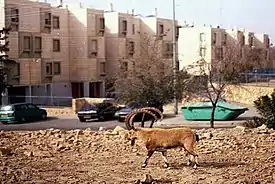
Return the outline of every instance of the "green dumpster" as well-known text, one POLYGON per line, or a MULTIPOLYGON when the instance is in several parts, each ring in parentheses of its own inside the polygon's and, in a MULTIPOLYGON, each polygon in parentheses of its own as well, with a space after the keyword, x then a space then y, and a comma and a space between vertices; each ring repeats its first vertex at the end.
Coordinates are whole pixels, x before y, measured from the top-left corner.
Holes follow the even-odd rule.
MULTIPOLYGON (((188 104, 185 106, 181 107, 181 110, 185 119, 187 120, 191 120, 196 121, 201 120, 206 121, 211 119, 212 105, 213 104, 209 101, 210 102, 204 102, 192 103, 188 104)), ((235 119, 246 111, 248 110, 248 108, 237 106, 224 101, 219 101, 215 110, 215 113, 214 120, 220 121, 233 120, 235 119)))

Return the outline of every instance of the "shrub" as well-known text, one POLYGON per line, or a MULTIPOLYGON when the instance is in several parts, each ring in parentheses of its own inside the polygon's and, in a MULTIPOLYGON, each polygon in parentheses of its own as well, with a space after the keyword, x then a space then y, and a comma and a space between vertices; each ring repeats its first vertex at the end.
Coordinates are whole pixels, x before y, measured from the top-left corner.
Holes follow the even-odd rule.
POLYGON ((266 124, 268 128, 272 128, 275 129, 275 90, 270 96, 266 95, 260 97, 256 100, 254 101, 254 105, 256 108, 258 112, 261 116, 262 120, 266 124))

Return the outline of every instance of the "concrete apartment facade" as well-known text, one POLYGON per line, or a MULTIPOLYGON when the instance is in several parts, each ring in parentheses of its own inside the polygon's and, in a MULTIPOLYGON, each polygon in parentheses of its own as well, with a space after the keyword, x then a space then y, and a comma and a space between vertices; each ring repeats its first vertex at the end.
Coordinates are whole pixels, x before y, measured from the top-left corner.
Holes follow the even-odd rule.
POLYGON ((26 99, 17 98, 25 96, 33 102, 39 104, 46 104, 59 105, 71 102, 71 98, 75 98, 87 96, 94 97, 100 97, 104 96, 104 89, 103 78, 106 74, 105 43, 104 33, 105 29, 104 20, 104 12, 99 10, 92 9, 84 7, 80 4, 68 6, 63 6, 61 0, 55 7, 48 3, 43 3, 35 1, 17 0, 7 0, 0 4, 1 21, 2 27, 7 27, 11 26, 12 30, 9 36, 9 44, 10 50, 8 53, 10 59, 16 61, 7 65, 11 69, 8 81, 11 86, 8 90, 8 94, 10 102, 18 102, 26 99), (34 98, 28 98, 31 96, 38 96, 34 98))
MULTIPOLYGON (((173 52, 172 47, 172 31, 173 21, 170 19, 165 19, 157 17, 157 9, 155 15, 152 15, 144 17, 139 15, 135 15, 134 10, 131 11, 131 13, 120 13, 114 11, 111 4, 111 9, 107 12, 104 13, 106 29, 106 57, 107 61, 108 75, 112 75, 114 76, 126 70, 130 73, 134 74, 138 70, 137 66, 137 62, 143 62, 148 60, 148 54, 153 54, 157 57, 161 59, 165 59, 168 64, 172 65, 172 56, 173 52), (148 52, 154 50, 154 53, 148 53, 148 52), (152 43, 154 42, 154 45, 150 45, 149 42, 152 43)), ((177 21, 176 23, 177 30, 178 30, 177 21)), ((156 65, 158 63, 153 63, 156 65)))
MULTIPOLYGON (((144 40, 148 38, 156 40, 158 51, 151 54, 157 54, 159 58, 164 60, 169 68, 172 64, 173 49, 172 44, 172 31, 173 21, 169 19, 158 18, 156 10, 154 15, 144 17, 140 15, 135 15, 133 10, 131 13, 122 13, 113 11, 113 7, 108 11, 98 10, 86 7, 80 3, 63 5, 62 0, 58 1, 56 5, 36 1, 16 0, 5 0, 1 5, 0 13, 5 19, 1 18, 2 27, 7 27, 11 26, 12 30, 9 36, 10 47, 9 58, 16 62, 7 64, 10 69, 9 84, 13 86, 8 88, 8 94, 10 102, 16 102, 24 100, 28 100, 38 104, 48 104, 57 105, 69 103, 71 98, 88 97, 105 97, 104 78, 117 75, 122 71, 135 71, 134 62, 146 60, 143 53, 153 50, 144 40)), ((178 25, 175 30, 178 38, 178 25)))
MULTIPOLYGON (((224 51, 228 45, 234 45, 240 44, 243 53, 248 49, 252 47, 257 48, 262 50, 264 54, 262 63, 264 68, 270 68, 274 67, 273 61, 270 57, 270 40, 268 34, 258 34, 241 29, 233 28, 235 29, 223 29, 219 27, 215 28, 211 26, 207 26, 199 27, 194 26, 194 27, 181 28, 179 32, 180 36, 178 42, 178 53, 180 65, 180 70, 194 64, 196 62, 203 58, 206 62, 210 63, 218 59, 219 56, 224 53, 224 51)), ((191 70, 193 73, 198 71, 191 70)))

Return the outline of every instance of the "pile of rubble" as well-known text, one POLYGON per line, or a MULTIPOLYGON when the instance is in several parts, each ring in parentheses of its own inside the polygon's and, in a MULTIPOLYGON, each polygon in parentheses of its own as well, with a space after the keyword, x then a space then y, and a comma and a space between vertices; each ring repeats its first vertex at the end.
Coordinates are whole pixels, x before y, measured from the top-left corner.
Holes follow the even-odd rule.
POLYGON ((155 154, 150 161, 146 169, 141 169, 141 164, 145 158, 146 154, 144 146, 139 142, 133 147, 125 140, 124 136, 127 131, 120 127, 116 127, 113 131, 103 131, 80 130, 66 131, 53 129, 30 132, 10 132, 0 131, 0 183, 23 183, 27 182, 38 183, 127 183, 145 183, 141 179, 145 176, 150 179, 148 183, 242 183, 253 183, 257 182, 266 183, 272 183, 275 179, 275 160, 274 147, 275 135, 274 131, 262 126, 255 129, 249 129, 242 127, 237 127, 233 129, 208 129, 196 130, 200 137, 197 147, 200 165, 197 170, 187 167, 186 163, 188 158, 183 150, 179 149, 169 150, 168 155, 168 159, 171 164, 170 168, 166 169, 162 167, 163 161, 160 154, 155 154))

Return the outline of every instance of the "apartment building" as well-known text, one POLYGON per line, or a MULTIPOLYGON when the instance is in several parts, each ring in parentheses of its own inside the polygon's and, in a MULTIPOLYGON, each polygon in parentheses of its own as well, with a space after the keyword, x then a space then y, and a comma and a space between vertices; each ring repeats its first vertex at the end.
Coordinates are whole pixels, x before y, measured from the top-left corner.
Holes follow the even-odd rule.
POLYGON ((7 0, 1 4, 0 11, 1 15, 0 22, 3 26, 12 28, 9 38, 9 44, 10 50, 8 54, 11 60, 16 61, 13 63, 9 63, 8 66, 11 70, 8 79, 10 85, 13 85, 8 90, 10 101, 14 102, 23 99, 17 98, 12 98, 12 96, 46 96, 43 98, 35 98, 36 103, 47 104, 53 104, 56 97, 64 97, 58 99, 58 104, 62 101, 67 102, 71 101, 71 97, 81 97, 85 96, 98 97, 104 95, 104 91, 103 78, 106 74, 104 28, 104 12, 102 11, 84 7, 80 4, 68 6, 63 6, 62 0, 55 7, 48 3, 42 3, 37 1, 15 0, 7 0), (46 98, 48 96, 52 98, 46 98))
MULTIPOLYGON (((36 98, 26 98, 40 104, 54 104, 58 96, 59 98, 57 103, 64 101, 64 103, 71 101, 71 98, 88 97, 103 97, 105 93, 104 84, 106 77, 119 74, 123 71, 136 71, 135 62, 146 62, 145 52, 156 55, 160 60, 164 60, 166 65, 161 68, 169 68, 172 64, 173 49, 172 40, 172 31, 173 21, 168 19, 158 18, 156 9, 155 15, 143 16, 134 14, 134 10, 129 13, 114 12, 112 7, 110 11, 97 10, 87 7, 80 3, 65 5, 59 0, 56 5, 43 2, 23 0, 7 0, 0 5, 0 13, 1 15, 0 22, 3 26, 12 28, 9 38, 9 43, 10 50, 8 53, 10 59, 15 61, 8 64, 10 71, 8 79, 10 86, 7 93, 12 103, 23 99, 17 96, 39 96, 36 98), (144 39, 149 39, 156 43, 157 51, 151 48, 154 47, 145 42, 144 39)), ((178 27, 176 22, 176 40, 179 36, 178 27)), ((152 63, 157 66, 160 63, 152 63)))
MULTIPOLYGON (((171 69, 173 65, 173 24, 174 26, 173 20, 169 19, 161 18, 158 17, 157 9, 156 12, 154 16, 150 15, 145 17, 141 17, 141 26, 142 34, 143 32, 142 39, 147 38, 148 34, 153 40, 157 40, 157 42, 153 42, 158 44, 153 46, 159 48, 157 52, 159 53, 150 53, 157 56, 158 60, 162 61, 161 62, 155 64, 157 65, 162 64, 161 68, 171 69)), ((179 30, 178 21, 175 21, 175 29, 176 51, 177 54, 178 50, 178 43, 177 43, 179 36, 179 30)), ((149 48, 145 47, 146 49, 151 50, 150 46, 149 44, 149 48)))
POLYGON ((247 49, 254 48, 262 49, 264 55, 262 63, 264 67, 273 67, 270 57, 269 36, 265 34, 258 34, 251 32, 246 31, 243 29, 236 29, 238 28, 230 29, 223 29, 218 26, 215 28, 211 26, 206 26, 200 27, 194 26, 196 27, 191 27, 181 28, 179 32, 181 36, 178 41, 178 53, 180 65, 180 70, 194 64, 196 62, 203 58, 206 62, 210 63, 221 58, 225 52, 226 46, 240 44, 241 53, 245 53, 247 49))
MULTIPOLYGON (((157 17, 157 14, 144 17, 140 15, 135 15, 134 10, 130 12, 124 13, 115 12, 111 4, 111 9, 104 14, 105 19, 106 33, 106 54, 108 69, 108 75, 117 75, 121 72, 127 71, 133 74, 138 70, 137 66, 137 62, 145 62, 148 58, 148 54, 153 54, 162 59, 170 60, 172 65, 173 44, 172 46, 172 31, 173 21, 169 19, 165 19, 157 17), (149 42, 157 43, 157 45, 150 45, 149 42), (155 53, 147 53, 151 51, 155 53)), ((153 63, 156 65, 158 63, 153 63)), ((169 60, 167 63, 169 64, 169 60)), ((178 31, 178 25, 177 28, 178 31)), ((178 39, 178 33, 177 36, 178 39)))
POLYGON ((85 7, 81 4, 76 4, 68 5, 69 19, 69 40, 70 62, 71 62, 70 69, 70 75, 71 73, 70 81, 72 81, 72 96, 75 98, 84 97, 101 97, 105 96, 104 85, 104 79, 107 73, 106 67, 105 46, 105 26, 104 11, 85 7))
POLYGON ((139 52, 140 38, 141 21, 140 21, 139 17, 135 16, 134 13, 124 13, 116 12, 111 9, 111 10, 104 13, 105 22, 106 30, 106 53, 108 76, 115 76, 120 74, 120 72, 125 72, 131 69, 134 59, 138 57, 139 52))

